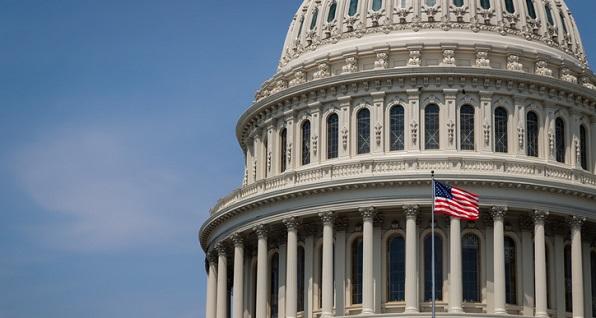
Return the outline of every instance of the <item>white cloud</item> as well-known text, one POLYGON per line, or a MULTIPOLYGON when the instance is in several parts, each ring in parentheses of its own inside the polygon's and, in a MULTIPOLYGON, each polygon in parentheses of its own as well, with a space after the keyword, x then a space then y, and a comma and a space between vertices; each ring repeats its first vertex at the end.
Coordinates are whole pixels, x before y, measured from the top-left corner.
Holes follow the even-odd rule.
POLYGON ((49 135, 19 151, 15 158, 15 173, 20 184, 39 206, 52 214, 54 220, 35 227, 33 233, 56 247, 83 251, 124 249, 141 245, 167 244, 196 232, 197 223, 192 219, 193 199, 181 173, 165 164, 160 164, 163 158, 145 149, 152 143, 149 135, 146 139, 130 138, 126 134, 85 127, 79 129, 64 131, 49 135))

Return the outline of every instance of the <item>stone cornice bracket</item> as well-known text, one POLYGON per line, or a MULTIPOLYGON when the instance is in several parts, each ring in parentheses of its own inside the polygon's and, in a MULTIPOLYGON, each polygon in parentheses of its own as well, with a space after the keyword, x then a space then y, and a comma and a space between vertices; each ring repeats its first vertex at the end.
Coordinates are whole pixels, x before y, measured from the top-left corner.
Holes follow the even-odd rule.
POLYGON ((533 214, 534 224, 543 225, 545 224, 545 221, 549 214, 549 211, 545 210, 540 210, 536 209, 538 210, 534 210, 533 214))
POLYGON ((405 214, 407 219, 411 219, 416 220, 418 214, 419 208, 417 205, 405 205, 403 206, 404 214, 405 214))
POLYGON ((491 214, 494 222, 495 221, 503 221, 507 211, 508 211, 508 208, 505 206, 495 206, 491 207, 491 214))
POLYGON ((291 217, 287 218, 282 221, 285 226, 287 227, 288 231, 296 231, 300 223, 300 221, 294 217, 291 217))
POLYGON ((358 210, 362 217, 364 221, 374 221, 374 218, 376 214, 376 210, 375 207, 370 206, 372 207, 360 208, 358 210))
POLYGON ((266 239, 268 234, 268 230, 266 226, 262 224, 261 224, 254 226, 253 231, 258 235, 256 236, 260 239, 266 239))
POLYGON ((244 240, 241 234, 239 233, 234 233, 231 237, 231 239, 233 243, 234 247, 243 247, 244 245, 244 240))
POLYGON ((586 220, 586 217, 572 216, 568 219, 569 226, 570 226, 572 230, 577 229, 581 229, 586 220))
POLYGON ((334 212, 330 211, 327 211, 319 213, 319 217, 320 217, 323 224, 324 225, 333 225, 335 219, 334 212))
POLYGON ((226 257, 227 255, 227 249, 224 243, 222 242, 220 242, 216 244, 215 248, 217 252, 217 255, 220 256, 226 257))

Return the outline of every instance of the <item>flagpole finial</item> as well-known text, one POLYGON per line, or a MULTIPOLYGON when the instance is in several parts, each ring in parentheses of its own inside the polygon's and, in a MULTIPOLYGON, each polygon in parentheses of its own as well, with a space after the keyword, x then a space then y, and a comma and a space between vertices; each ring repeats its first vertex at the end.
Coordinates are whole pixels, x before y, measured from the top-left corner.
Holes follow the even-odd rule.
POLYGON ((433 169, 431 172, 431 175, 434 179, 435 172, 433 169))

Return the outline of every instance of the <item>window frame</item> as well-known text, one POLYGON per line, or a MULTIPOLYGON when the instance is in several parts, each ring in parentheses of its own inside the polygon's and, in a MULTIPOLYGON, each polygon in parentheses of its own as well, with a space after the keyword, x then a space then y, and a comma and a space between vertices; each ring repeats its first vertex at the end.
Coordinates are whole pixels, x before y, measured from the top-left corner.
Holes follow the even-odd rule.
POLYGON ((536 157, 536 158, 540 157, 540 118, 535 110, 531 110, 526 113, 526 121, 525 125, 526 129, 526 155, 530 157, 536 157), (535 122, 530 122, 530 117, 531 113, 536 118, 535 123, 535 129, 530 130, 530 124, 535 122), (529 146, 533 145, 533 147, 529 146))
POLYGON ((358 109, 356 113, 356 124, 355 128, 356 138, 355 137, 356 145, 356 154, 361 155, 370 154, 372 149, 371 126, 372 117, 372 113, 367 107, 363 107, 358 109))
POLYGON ((388 147, 390 151, 401 151, 405 150, 406 138, 405 119, 406 115, 405 111, 405 107, 400 104, 395 104, 390 106, 389 111, 389 136, 388 140, 389 144, 388 147))
POLYGON ((333 112, 327 116, 325 123, 326 123, 326 159, 328 160, 335 159, 339 158, 339 116, 337 113, 333 112), (335 119, 334 123, 330 122, 333 118, 335 119))
POLYGON ((460 150, 467 151, 475 151, 476 147, 475 142, 475 137, 476 129, 475 131, 476 115, 476 108, 469 104, 464 104, 459 109, 459 142, 460 150))
POLYGON ((494 119, 494 151, 498 153, 509 153, 509 111, 505 107, 499 106, 495 108, 493 113, 494 119), (502 114, 498 114, 499 110, 503 112, 502 114))
POLYGON ((440 109, 439 105, 435 103, 432 103, 425 106, 423 111, 424 119, 424 150, 440 150, 440 134, 440 109), (433 122, 433 131, 432 136, 429 136, 429 122, 430 116, 432 116, 433 122), (429 114, 429 108, 436 108, 436 113, 429 114))
POLYGON ((566 129, 566 125, 565 120, 561 117, 557 117, 555 120, 555 160, 560 163, 566 163, 567 151, 567 144, 566 135, 567 137, 566 129))
POLYGON ((302 167, 311 163, 311 141, 310 143, 311 135, 311 125, 310 120, 304 120, 301 125, 301 162, 302 167), (305 129, 308 127, 308 130, 305 129))

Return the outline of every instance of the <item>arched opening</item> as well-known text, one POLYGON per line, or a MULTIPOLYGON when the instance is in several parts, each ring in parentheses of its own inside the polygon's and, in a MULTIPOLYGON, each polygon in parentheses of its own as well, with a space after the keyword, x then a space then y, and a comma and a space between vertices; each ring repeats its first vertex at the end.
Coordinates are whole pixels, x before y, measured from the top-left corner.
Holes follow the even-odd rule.
POLYGON ((461 150, 475 150, 475 132, 474 128, 475 122, 475 110, 473 106, 467 105, 463 105, 460 110, 460 144, 461 150))
POLYGON ((532 19, 537 19, 537 15, 535 9, 534 3, 533 0, 526 0, 526 3, 528 11, 528 16, 532 19))
POLYGON ((358 7, 359 1, 357 0, 350 0, 349 4, 348 13, 349 16, 355 16, 358 12, 358 7))
POLYGON ((588 161, 587 150, 588 146, 587 141, 587 134, 586 129, 584 125, 580 125, 580 162, 581 166, 584 170, 588 170, 588 161))
POLYGON ((478 303, 481 301, 480 294, 480 240, 478 236, 469 232, 462 237, 462 258, 463 280, 463 301, 473 303, 478 303))
POLYGON ((566 153, 565 132, 565 124, 563 120, 559 117, 560 118, 557 118, 555 123, 556 147, 556 161, 563 163, 565 162, 566 153))
POLYGON ((338 157, 338 135, 339 131, 338 126, 338 115, 334 113, 327 118, 327 159, 332 159, 338 157))
POLYGON ((405 297, 405 242, 403 236, 395 236, 388 240, 387 249, 387 276, 388 280, 387 301, 390 302, 404 301, 405 297))
POLYGON ((280 133, 280 172, 282 173, 286 171, 287 167, 287 129, 283 128, 280 133))
POLYGON ((270 318, 278 318, 279 296, 279 253, 275 253, 271 256, 270 263, 270 295, 269 299, 270 309, 270 318))
POLYGON ((506 290, 506 303, 516 305, 517 303, 517 257, 516 244, 513 238, 506 236, 504 239, 505 268, 506 290))
POLYGON ((363 108, 358 112, 357 117, 357 154, 365 154, 370 152, 370 112, 367 108, 363 108))
POLYGON ((310 164, 310 160, 311 154, 310 150, 311 128, 310 121, 306 120, 302 125, 301 131, 302 133, 301 149, 302 153, 302 165, 306 165, 310 164))
POLYGON ((480 0, 480 4, 481 8, 487 10, 491 9, 491 1, 489 0, 480 0))
MULTIPOLYGON (((432 301, 432 265, 433 267, 432 258, 432 235, 428 234, 424 240, 424 301, 432 301)), ((435 300, 442 300, 443 298, 443 238, 439 235, 435 235, 435 264, 434 262, 435 270, 435 300)))
POLYGON ((538 138, 539 130, 538 121, 538 117, 535 112, 531 111, 527 113, 526 123, 527 143, 527 155, 529 156, 538 157, 538 138))
POLYGON ((505 6, 505 8, 507 12, 512 14, 516 12, 514 2, 513 0, 504 0, 505 6))
POLYGON ((383 0, 373 0, 372 5, 372 10, 374 11, 378 11, 382 8, 383 2, 383 0))
POLYGON ((572 289, 573 288, 572 283, 572 273, 571 250, 571 246, 566 244, 564 251, 564 267, 565 289, 565 304, 566 312, 572 312, 573 308, 572 289))
POLYGON ((332 1, 334 2, 330 5, 327 18, 327 22, 330 23, 334 21, 336 17, 337 7, 337 3, 336 1, 332 1))
POLYGON ((396 105, 391 108, 390 113, 390 150, 395 151, 404 150, 405 142, 405 137, 404 108, 400 105, 396 105))
POLYGON ((362 275, 363 271, 363 241, 361 237, 354 240, 351 247, 352 258, 351 293, 351 300, 352 304, 362 304, 362 295, 363 279, 362 275))
POLYGON ((302 246, 298 246, 298 251, 297 255, 298 260, 297 269, 297 312, 303 312, 304 310, 305 277, 305 251, 302 246))
POLYGON ((495 108, 495 137, 494 135, 495 141, 495 152, 506 153, 508 152, 508 113, 506 109, 502 107, 495 108))
POLYGON ((435 104, 431 104, 425 107, 425 149, 430 150, 439 149, 440 136, 439 127, 439 106, 435 104))
POLYGON ((311 17, 310 31, 315 30, 317 23, 318 16, 319 10, 319 9, 315 7, 313 11, 312 18, 311 17))
POLYGON ((456 7, 463 7, 464 3, 464 0, 453 0, 453 5, 456 7))

